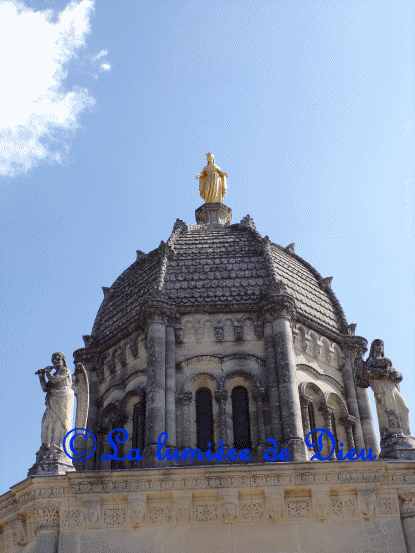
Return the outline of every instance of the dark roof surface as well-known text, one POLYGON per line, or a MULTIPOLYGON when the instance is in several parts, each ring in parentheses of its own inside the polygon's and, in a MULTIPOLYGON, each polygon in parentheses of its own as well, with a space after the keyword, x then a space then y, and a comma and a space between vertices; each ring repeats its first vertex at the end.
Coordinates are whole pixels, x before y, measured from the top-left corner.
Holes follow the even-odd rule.
POLYGON ((339 303, 331 290, 323 290, 318 282, 322 278, 315 270, 295 254, 286 252, 283 248, 271 243, 270 248, 274 275, 270 275, 259 233, 245 224, 221 225, 186 225, 181 221, 178 228, 177 222, 167 245, 162 242, 160 248, 138 258, 112 285, 99 310, 91 335, 101 342, 112 341, 127 327, 138 320, 141 305, 155 285, 163 288, 165 299, 177 305, 179 309, 199 311, 213 310, 219 311, 240 306, 241 310, 252 308, 261 300, 265 299, 271 279, 277 277, 285 283, 288 292, 296 299, 297 312, 332 331, 339 332, 345 319, 339 303))

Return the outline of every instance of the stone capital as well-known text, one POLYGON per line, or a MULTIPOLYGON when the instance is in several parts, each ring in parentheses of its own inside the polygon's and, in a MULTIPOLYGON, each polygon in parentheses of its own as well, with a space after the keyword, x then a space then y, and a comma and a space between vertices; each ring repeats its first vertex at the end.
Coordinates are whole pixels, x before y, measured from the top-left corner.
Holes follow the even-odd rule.
POLYGON ((356 418, 350 415, 348 415, 341 417, 339 420, 340 424, 347 428, 352 428, 354 425, 356 421, 356 418))
POLYGON ((92 367, 97 367, 99 363, 99 355, 98 350, 85 348, 82 348, 75 351, 73 355, 74 359, 74 363, 81 363, 85 365, 94 366, 92 367))
POLYGON ((227 400, 228 396, 228 392, 225 390, 216 390, 214 394, 215 398, 218 403, 224 402, 227 400))
POLYGON ((58 505, 47 503, 49 504, 45 504, 35 505, 29 512, 29 516, 32 523, 33 529, 36 534, 38 530, 53 529, 58 529, 60 522, 60 514, 58 505))
POLYGON ((283 294, 278 294, 270 296, 262 305, 265 321, 272 321, 276 319, 286 319, 291 323, 295 322, 296 314, 295 300, 289 295, 285 293, 283 294))
POLYGON ((175 312, 174 306, 167 301, 161 298, 150 298, 144 302, 141 308, 140 317, 143 327, 148 327, 149 325, 157 323, 166 325, 170 323, 175 312))
POLYGON ((343 335, 342 340, 342 346, 345 353, 347 357, 352 358, 359 356, 363 356, 366 352, 368 348, 368 344, 367 340, 363 337, 359 336, 343 335))
POLYGON ((265 389, 263 388, 253 388, 252 393, 253 397, 255 401, 261 401, 264 399, 265 393, 265 389))
POLYGON ((192 392, 180 392, 177 397, 181 401, 183 405, 188 405, 191 403, 193 395, 192 392))

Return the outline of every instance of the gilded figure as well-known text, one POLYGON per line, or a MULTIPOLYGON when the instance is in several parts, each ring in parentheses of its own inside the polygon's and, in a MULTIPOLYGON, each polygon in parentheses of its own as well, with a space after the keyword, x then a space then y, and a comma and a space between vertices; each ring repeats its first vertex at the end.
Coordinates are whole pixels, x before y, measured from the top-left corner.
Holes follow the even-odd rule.
POLYGON ((213 153, 207 153, 207 164, 199 175, 197 175, 195 179, 199 179, 199 187, 200 195, 206 203, 222 203, 227 191, 226 177, 228 179, 228 174, 221 171, 219 167, 215 165, 213 153))

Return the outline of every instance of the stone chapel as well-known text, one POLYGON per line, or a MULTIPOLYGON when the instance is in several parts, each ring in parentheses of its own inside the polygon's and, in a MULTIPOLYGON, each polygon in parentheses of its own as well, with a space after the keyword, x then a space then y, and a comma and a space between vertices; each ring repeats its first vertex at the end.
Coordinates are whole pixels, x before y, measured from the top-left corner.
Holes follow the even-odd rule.
POLYGON ((368 347, 366 339, 355 335, 356 324, 349 324, 330 281, 294 252, 294 243, 283 247, 260 235, 249 215, 233 223, 231 209, 223 203, 227 175, 214 165, 213 154, 208 154, 208 164, 200 175, 200 194, 207 201, 196 210, 196 225, 176 219, 171 236, 148 254, 138 250, 136 260, 109 288, 103 288, 104 297, 90 335, 83 336, 84 347, 74 352, 74 361, 84 367, 88 382, 89 405, 86 427, 96 438, 96 446, 88 439, 89 459, 63 465, 60 458, 41 451, 27 478, 0 497, 0 552, 50 553, 171 552, 223 553, 328 553, 332 551, 378 553, 415 553, 415 440, 410 436, 409 421, 398 385, 402 377, 383 355, 383 344, 372 346, 368 360, 363 360, 368 347), (248 450, 250 461, 209 461, 186 458, 169 462, 155 459, 160 434, 167 433, 166 450, 248 450), (325 461, 310 460, 319 447, 304 440, 314 429, 327 429, 334 439, 323 438, 325 461), (113 452, 107 436, 115 429, 123 429, 129 438, 118 445, 119 461, 100 458, 113 452), (290 453, 289 461, 267 462, 263 453, 272 446, 268 437, 290 453), (379 445, 367 387, 371 386, 375 393, 381 441, 379 445), (351 450, 376 456, 376 460, 341 460, 351 450), (132 448, 144 453, 141 460, 125 457, 132 448))

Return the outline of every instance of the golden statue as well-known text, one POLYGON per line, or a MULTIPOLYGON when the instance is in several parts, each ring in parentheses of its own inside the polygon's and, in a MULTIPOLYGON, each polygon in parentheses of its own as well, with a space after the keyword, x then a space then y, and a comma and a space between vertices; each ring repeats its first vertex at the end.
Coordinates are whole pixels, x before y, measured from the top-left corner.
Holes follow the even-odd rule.
POLYGON ((200 174, 195 177, 199 180, 199 187, 200 195, 206 203, 211 203, 218 202, 222 203, 227 191, 226 179, 229 175, 221 171, 219 167, 214 162, 214 153, 207 153, 207 165, 200 174))

